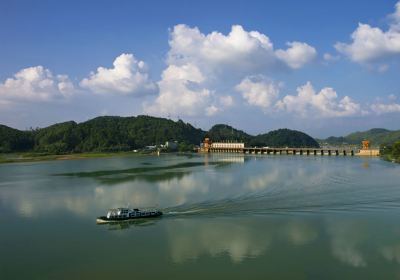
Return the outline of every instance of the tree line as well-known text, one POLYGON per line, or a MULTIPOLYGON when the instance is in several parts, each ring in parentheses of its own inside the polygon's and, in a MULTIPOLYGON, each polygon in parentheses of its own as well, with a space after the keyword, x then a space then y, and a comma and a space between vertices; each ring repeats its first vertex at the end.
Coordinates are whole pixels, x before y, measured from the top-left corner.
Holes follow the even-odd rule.
POLYGON ((382 146, 381 149, 383 157, 387 159, 388 160, 398 162, 400 163, 400 141, 398 141, 391 145, 382 146))
POLYGON ((250 135, 244 132, 222 124, 213 126, 209 131, 204 131, 180 120, 174 121, 169 119, 147 116, 127 117, 106 116, 95 118, 79 124, 73 121, 55 124, 48 127, 23 131, 0 125, 0 153, 21 152, 36 152, 52 154, 60 154, 90 152, 108 152, 127 151, 135 149, 141 149, 149 145, 158 145, 163 144, 167 141, 178 141, 180 150, 190 150, 197 145, 206 137, 210 137, 213 141, 232 140, 244 142, 248 145, 253 146, 296 147, 319 147, 318 143, 311 137, 304 133, 286 129, 282 129, 255 136, 250 135))

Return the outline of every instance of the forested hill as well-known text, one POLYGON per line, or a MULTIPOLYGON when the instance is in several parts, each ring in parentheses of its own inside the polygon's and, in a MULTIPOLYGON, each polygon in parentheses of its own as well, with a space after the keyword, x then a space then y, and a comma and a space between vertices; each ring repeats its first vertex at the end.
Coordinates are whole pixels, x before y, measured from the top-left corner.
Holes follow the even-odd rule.
POLYGON ((219 124, 214 126, 209 130, 207 134, 213 141, 230 140, 236 141, 240 141, 244 142, 248 146, 255 146, 262 147, 266 146, 275 147, 320 147, 317 141, 308 135, 302 132, 293 130, 285 129, 280 129, 269 132, 264 134, 260 134, 256 136, 250 135, 240 130, 239 130, 227 125, 219 124))
POLYGON ((260 146, 281 147, 320 147, 317 141, 308 135, 302 132, 293 130, 285 129, 279 129, 265 134, 261 134, 254 137, 251 141, 251 146, 260 146))
POLYGON ((125 151, 144 147, 148 145, 164 144, 167 140, 175 140, 183 144, 198 144, 206 133, 200 129, 196 129, 191 125, 180 120, 176 122, 171 120, 146 116, 128 117, 118 117, 108 116, 106 117, 98 117, 78 124, 72 121, 56 124, 48 127, 30 131, 20 131, 4 126, 0 127, 0 152, 30 151, 43 152, 54 154, 59 153, 88 152, 95 151, 125 151))
POLYGON ((209 136, 213 141, 232 140, 244 141, 246 145, 261 146, 291 147, 295 146, 306 147, 318 147, 318 143, 311 137, 301 132, 285 129, 278 130, 255 136, 250 135, 244 132, 222 124, 212 127, 208 132, 195 128, 191 124, 173 120, 148 116, 124 117, 108 116, 104 117, 98 117, 82 123, 77 123, 73 121, 55 124, 48 127, 29 131, 20 131, 0 124, 0 152, 17 152, 30 151, 54 154, 77 153, 81 152, 124 151, 142 148, 149 145, 163 144, 169 140, 179 141, 181 149, 190 149, 191 146, 199 144, 205 136, 209 136))
POLYGON ((400 130, 394 131, 389 130, 381 128, 375 128, 367 131, 361 132, 355 132, 343 137, 337 137, 331 136, 326 139, 322 139, 318 141, 321 143, 326 143, 330 145, 356 144, 360 144, 364 140, 369 140, 373 146, 388 145, 392 144, 400 140, 400 130))
POLYGON ((228 125, 222 124, 218 124, 214 126, 207 132, 207 136, 215 142, 228 140, 231 141, 236 141, 245 142, 243 143, 249 144, 249 143, 253 136, 250 135, 240 130, 238 130, 228 125))
POLYGON ((4 125, 0 125, 0 153, 4 152, 19 151, 27 151, 33 149, 33 140, 31 132, 21 131, 17 130, 4 125))

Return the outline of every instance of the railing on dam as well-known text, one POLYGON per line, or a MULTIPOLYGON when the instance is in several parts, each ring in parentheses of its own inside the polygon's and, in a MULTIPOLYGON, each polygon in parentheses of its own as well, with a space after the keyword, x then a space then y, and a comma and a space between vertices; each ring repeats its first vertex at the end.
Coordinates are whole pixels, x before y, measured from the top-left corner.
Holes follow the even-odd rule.
POLYGON ((322 155, 337 156, 341 155, 348 156, 352 156, 356 155, 359 151, 355 149, 343 148, 275 148, 267 147, 269 148, 264 147, 258 148, 254 147, 236 148, 217 148, 211 147, 208 152, 219 153, 232 153, 255 154, 282 155, 322 155))

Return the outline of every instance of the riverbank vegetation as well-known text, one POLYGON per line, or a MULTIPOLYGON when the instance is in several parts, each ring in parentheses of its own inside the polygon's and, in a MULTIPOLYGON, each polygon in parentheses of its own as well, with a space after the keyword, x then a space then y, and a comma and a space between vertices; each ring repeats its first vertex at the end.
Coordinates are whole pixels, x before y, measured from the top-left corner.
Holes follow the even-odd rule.
POLYGON ((369 140, 372 146, 377 147, 392 144, 400 140, 400 130, 389 130, 381 128, 374 128, 369 130, 361 132, 357 132, 351 133, 346 136, 337 137, 333 136, 329 137, 325 139, 319 139, 318 142, 322 145, 342 146, 343 145, 359 145, 364 140, 369 140))
POLYGON ((0 163, 9 163, 30 162, 34 162, 56 160, 69 160, 82 159, 99 158, 114 157, 131 156, 135 156, 144 155, 150 153, 135 153, 128 151, 130 152, 113 152, 105 153, 107 152, 101 153, 98 152, 86 153, 57 154, 37 153, 33 152, 13 153, 4 153, 0 154, 0 163))
MULTIPOLYGON (((240 141, 251 146, 298 147, 318 147, 318 143, 307 134, 297 131, 282 129, 255 136, 250 135, 244 132, 222 124, 213 126, 209 131, 202 130, 180 120, 176 121, 148 116, 124 117, 105 116, 96 118, 80 123, 72 121, 56 124, 43 128, 32 129, 23 131, 2 125, 0 125, 0 154, 23 154, 18 157, 32 157, 27 155, 31 154, 33 158, 50 157, 56 155, 63 155, 87 153, 113 153, 139 151, 146 152, 150 146, 160 148, 168 141, 174 141, 178 143, 176 149, 182 152, 191 151, 206 137, 210 137, 214 141, 240 141)), ((1 162, 7 161, 9 157, 2 156, 1 162)))
POLYGON ((100 117, 78 124, 72 121, 56 124, 45 128, 35 129, 28 131, 21 131, 4 126, 0 126, 0 152, 4 153, 23 152, 30 152, 52 154, 50 155, 58 154, 85 153, 89 152, 106 153, 129 151, 146 148, 146 146, 163 144, 167 141, 172 140, 177 141, 180 145, 180 149, 190 149, 194 144, 198 144, 204 135, 204 131, 195 128, 191 125, 180 120, 176 122, 161 118, 157 118, 146 116, 140 116, 136 117, 100 117))
POLYGON ((400 163, 400 141, 398 141, 393 144, 394 145, 386 145, 381 148, 382 153, 382 157, 387 160, 392 161, 399 163, 400 163))

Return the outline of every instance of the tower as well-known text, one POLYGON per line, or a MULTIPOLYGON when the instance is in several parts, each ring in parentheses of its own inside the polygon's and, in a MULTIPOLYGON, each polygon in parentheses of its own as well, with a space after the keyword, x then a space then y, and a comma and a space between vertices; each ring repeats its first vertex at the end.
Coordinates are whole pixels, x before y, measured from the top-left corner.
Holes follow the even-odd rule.
POLYGON ((202 152, 204 152, 208 153, 210 151, 211 145, 211 141, 208 137, 204 139, 203 143, 202 152))
POLYGON ((370 148, 370 142, 369 140, 365 140, 363 141, 362 142, 362 150, 369 150, 370 148))

